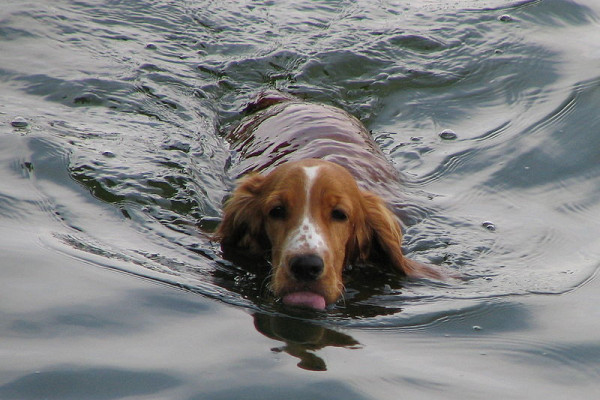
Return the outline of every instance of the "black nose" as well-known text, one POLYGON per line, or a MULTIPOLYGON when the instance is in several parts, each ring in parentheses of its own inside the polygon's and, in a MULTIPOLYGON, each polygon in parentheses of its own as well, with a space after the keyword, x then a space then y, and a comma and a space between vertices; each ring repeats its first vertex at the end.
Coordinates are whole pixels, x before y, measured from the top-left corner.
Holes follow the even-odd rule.
POLYGON ((324 267, 323 259, 319 256, 314 254, 307 254, 305 255, 299 255, 291 258, 289 264, 291 272, 296 279, 302 281, 314 281, 322 274, 324 267))

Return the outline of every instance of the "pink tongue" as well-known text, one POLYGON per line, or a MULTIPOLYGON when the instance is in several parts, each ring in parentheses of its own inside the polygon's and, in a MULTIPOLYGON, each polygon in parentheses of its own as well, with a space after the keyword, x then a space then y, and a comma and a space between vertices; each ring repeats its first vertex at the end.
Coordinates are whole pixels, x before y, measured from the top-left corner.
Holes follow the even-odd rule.
POLYGON ((322 310, 326 308, 326 302, 323 296, 312 292, 297 292, 288 294, 283 297, 283 303, 287 305, 305 307, 322 310))

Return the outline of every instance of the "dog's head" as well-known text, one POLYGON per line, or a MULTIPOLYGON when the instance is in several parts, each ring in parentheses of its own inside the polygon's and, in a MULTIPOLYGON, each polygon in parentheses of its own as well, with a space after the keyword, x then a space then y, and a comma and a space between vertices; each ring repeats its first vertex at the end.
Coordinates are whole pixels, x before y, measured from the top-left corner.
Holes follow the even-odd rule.
POLYGON ((214 235, 225 248, 229 247, 247 251, 255 255, 265 254, 270 257, 273 269, 270 287, 275 295, 287 304, 322 309, 328 304, 336 302, 343 292, 342 272, 345 266, 354 261, 365 261, 375 257, 388 263, 406 275, 438 278, 439 274, 431 268, 407 259, 403 256, 401 248, 402 232, 397 219, 378 196, 360 189, 351 174, 343 166, 322 160, 309 159, 283 164, 267 175, 251 174, 242 179, 231 197, 225 204, 223 221, 214 235))

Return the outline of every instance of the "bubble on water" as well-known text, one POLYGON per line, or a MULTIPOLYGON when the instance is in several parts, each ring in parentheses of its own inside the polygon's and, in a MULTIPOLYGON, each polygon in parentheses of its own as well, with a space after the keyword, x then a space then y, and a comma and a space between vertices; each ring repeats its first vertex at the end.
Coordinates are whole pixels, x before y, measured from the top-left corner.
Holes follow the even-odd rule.
POLYGON ((496 227, 494 223, 490 221, 484 221, 481 225, 489 231, 493 231, 492 232, 496 230, 496 227))
POLYGON ((20 116, 16 116, 11 122, 11 125, 16 128, 24 128, 28 126, 28 123, 26 119, 20 116))
POLYGON ((108 158, 114 158, 117 156, 113 152, 109 150, 106 150, 102 152, 102 155, 108 158))
POLYGON ((449 129, 446 129, 439 133, 439 135, 440 137, 445 140, 452 140, 457 138, 457 134, 453 131, 449 129))
POLYGON ((475 331, 481 331, 483 328, 481 326, 475 325, 471 328, 475 331))
POLYGON ((514 18, 511 16, 507 14, 505 14, 498 17, 498 20, 502 22, 510 22, 514 21, 514 18))

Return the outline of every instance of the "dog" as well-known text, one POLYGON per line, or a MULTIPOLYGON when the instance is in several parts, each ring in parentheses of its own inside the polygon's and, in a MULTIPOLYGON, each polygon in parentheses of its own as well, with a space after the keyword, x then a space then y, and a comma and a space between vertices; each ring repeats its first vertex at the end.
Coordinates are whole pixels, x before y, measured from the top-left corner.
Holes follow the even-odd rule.
POLYGON ((274 295, 286 305, 323 310, 344 295, 342 272, 348 265, 359 262, 382 266, 389 265, 404 275, 413 278, 445 279, 442 270, 405 258, 401 250, 402 232, 398 219, 385 203, 384 197, 400 184, 400 177, 361 122, 343 110, 330 106, 306 102, 279 92, 262 92, 246 109, 252 113, 226 136, 241 159, 236 167, 241 178, 231 196, 224 204, 223 218, 214 235, 225 253, 232 250, 254 256, 266 256, 270 261, 272 270, 269 286, 274 295))

